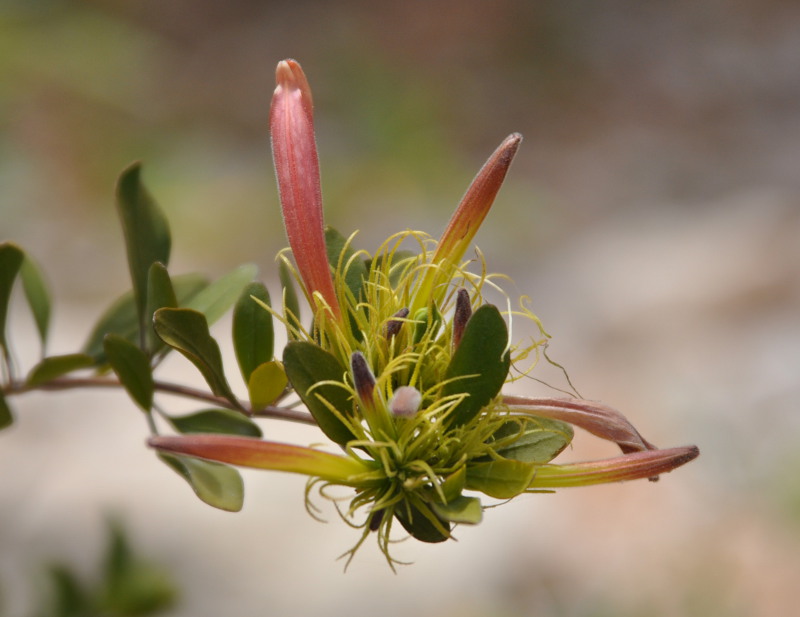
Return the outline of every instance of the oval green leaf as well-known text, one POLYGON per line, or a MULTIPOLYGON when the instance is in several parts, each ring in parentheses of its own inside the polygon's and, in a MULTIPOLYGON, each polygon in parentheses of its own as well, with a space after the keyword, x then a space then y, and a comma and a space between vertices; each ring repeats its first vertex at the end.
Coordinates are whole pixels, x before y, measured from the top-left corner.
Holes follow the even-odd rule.
POLYGON ((439 517, 433 512, 429 510, 425 515, 414 505, 403 502, 395 507, 394 512, 396 518, 410 535, 416 539, 428 543, 437 543, 445 541, 449 539, 450 524, 439 517), (438 524, 434 523, 431 519, 435 519, 438 524), (443 533, 443 530, 447 530, 447 534, 443 533))
POLYGON ((105 337, 104 348, 107 359, 128 394, 141 409, 148 412, 152 407, 154 391, 154 386, 152 372, 148 356, 138 346, 118 335, 110 334, 105 337))
POLYGON ((9 427, 13 422, 13 415, 10 408, 7 403, 4 395, 1 388, 0 391, 0 430, 9 427))
POLYGON ((453 410, 447 419, 449 427, 461 426, 477 416, 482 408, 490 402, 500 391, 508 374, 510 363, 510 355, 507 349, 508 341, 508 332, 507 327, 499 311, 495 306, 486 304, 480 307, 474 312, 467 324, 459 346, 452 357, 445 376, 448 381, 443 388, 442 395, 467 394, 453 410))
POLYGON ((536 472, 536 465, 510 460, 497 460, 492 462, 479 463, 468 465, 466 487, 471 490, 476 490, 482 492, 488 496, 500 499, 510 499, 525 491, 528 487, 536 472))
POLYGON ((159 262, 154 262, 148 271, 147 288, 146 319, 147 347, 150 353, 153 354, 164 345, 152 326, 152 318, 156 310, 163 308, 174 308, 178 306, 178 300, 168 272, 166 266, 159 262))
POLYGON ((249 384, 253 371, 259 366, 272 360, 274 353, 274 336, 272 315, 260 303, 270 305, 270 296, 265 286, 257 281, 246 286, 240 296, 234 308, 232 330, 233 341, 237 360, 240 370, 245 382, 249 384))
POLYGON ((9 243, 0 244, 0 350, 8 361, 9 353, 6 336, 6 325, 8 308, 13 285, 25 258, 24 252, 16 245, 9 243))
POLYGON ((40 385, 74 371, 94 366, 94 360, 92 357, 82 353, 75 353, 65 355, 51 356, 44 359, 31 369, 26 381, 27 385, 32 387, 40 385))
POLYGON ((482 508, 480 499, 476 497, 460 496, 444 504, 434 502, 430 504, 431 508, 439 518, 452 523, 473 524, 479 524, 482 519, 482 508))
POLYGON ((33 315, 43 350, 46 344, 49 328, 51 309, 50 297, 40 268, 27 254, 21 266, 20 272, 26 299, 33 315))
POLYGON ((201 460, 190 457, 159 453, 159 458, 186 480, 199 498, 207 504, 225 511, 238 512, 242 508, 244 496, 244 489, 242 479, 237 470, 224 464, 201 460))
POLYGON ((154 326, 157 333, 166 344, 180 352, 196 366, 203 376, 214 394, 223 397, 236 406, 240 406, 225 377, 220 350, 216 340, 211 336, 205 316, 199 312, 189 309, 161 308, 154 314, 154 326))
POLYGON ((233 270, 210 284, 196 294, 183 305, 186 308, 193 309, 204 314, 208 324, 212 324, 225 314, 230 307, 234 305, 244 289, 253 279, 257 273, 257 266, 250 264, 245 264, 233 270))
POLYGON ((239 412, 225 409, 208 409, 186 415, 168 418, 169 423, 179 432, 188 434, 197 433, 229 434, 256 437, 262 437, 262 432, 259 426, 239 412))
POLYGON ((317 345, 306 341, 292 341, 285 347, 283 357, 285 371, 291 384, 316 421, 322 431, 335 442, 342 445, 356 438, 343 419, 351 414, 353 405, 349 392, 342 387, 331 384, 316 385, 326 381, 342 382, 345 371, 334 356, 317 345), (338 411, 339 415, 335 414, 324 401, 338 411))
POLYGON ((166 265, 169 261, 171 241, 167 220, 141 181, 141 164, 136 162, 122 172, 117 185, 117 205, 126 244, 128 263, 132 281, 139 327, 143 333, 147 319, 145 314, 148 271, 153 263, 158 262, 166 265))
POLYGON ((251 374, 248 384, 248 391, 251 404, 253 410, 259 410, 273 403, 284 391, 288 384, 288 379, 283 366, 279 361, 271 361, 259 365, 251 374))
POLYGON ((496 453, 501 457, 526 463, 544 464, 556 457, 572 440, 574 433, 572 426, 564 422, 542 418, 520 418, 519 421, 510 421, 503 424, 493 436, 493 441, 497 442, 496 453))

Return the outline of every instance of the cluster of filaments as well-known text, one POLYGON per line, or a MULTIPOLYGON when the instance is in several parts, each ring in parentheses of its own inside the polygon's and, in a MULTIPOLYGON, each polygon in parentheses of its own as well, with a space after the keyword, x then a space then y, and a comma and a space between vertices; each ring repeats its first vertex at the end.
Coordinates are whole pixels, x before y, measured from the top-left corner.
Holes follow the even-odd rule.
POLYGON ((547 337, 537 317, 526 306, 525 297, 516 311, 511 310, 509 299, 495 281, 502 276, 488 274, 481 254, 457 268, 445 286, 439 304, 430 303, 410 315, 416 290, 427 269, 440 267, 430 263, 437 242, 424 232, 408 231, 390 236, 373 255, 349 249, 350 238, 334 268, 334 284, 344 318, 337 322, 321 296, 313 298, 317 308, 311 330, 302 329, 295 315, 282 316, 293 338, 315 342, 335 356, 348 371, 344 381, 335 385, 348 390, 355 404, 353 415, 334 410, 358 438, 346 444, 348 453, 362 461, 366 456, 380 464, 373 487, 361 489, 343 514, 349 523, 357 511, 366 508, 369 514, 362 524, 366 533, 378 530, 381 549, 387 549, 394 508, 412 506, 423 512, 427 509, 425 494, 434 491, 444 500, 442 485, 446 478, 464 468, 468 460, 494 455, 490 438, 509 417, 507 409, 498 398, 467 424, 445 430, 444 420, 464 395, 443 396, 444 376, 458 340, 459 320, 466 297, 467 316, 484 302, 484 289, 491 289, 506 300, 508 317, 520 316, 533 321, 540 336, 511 349, 512 366, 534 356, 527 369, 509 375, 509 381, 531 370, 547 337), (347 277, 358 262, 366 263, 366 274, 357 297, 347 277), (469 272, 466 268, 478 262, 480 273, 469 272), (400 247, 410 242, 416 245, 413 253, 400 247))

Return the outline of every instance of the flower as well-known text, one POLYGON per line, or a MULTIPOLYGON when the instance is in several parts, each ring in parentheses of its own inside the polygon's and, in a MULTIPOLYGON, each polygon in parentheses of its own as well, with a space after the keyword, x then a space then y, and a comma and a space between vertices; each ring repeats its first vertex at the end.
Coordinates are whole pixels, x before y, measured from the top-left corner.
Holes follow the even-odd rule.
POLYGON ((528 398, 501 394, 503 386, 527 371, 519 367, 530 354, 538 355, 545 339, 510 343, 507 321, 516 316, 540 323, 521 300, 521 310, 502 312, 485 298, 500 289, 478 253, 478 273, 464 257, 499 190, 522 139, 518 133, 507 136, 476 176, 438 241, 419 231, 404 231, 390 237, 372 253, 353 249, 353 240, 324 227, 310 88, 298 63, 288 59, 278 64, 277 84, 270 114, 273 149, 283 216, 294 261, 293 273, 305 292, 313 314, 312 326, 305 330, 291 313, 280 316, 290 336, 282 357, 291 386, 325 435, 342 449, 342 454, 250 438, 213 435, 151 438, 150 444, 161 451, 238 465, 306 474, 325 497, 331 484, 356 490, 341 514, 350 522, 361 512, 362 537, 349 555, 373 532, 388 560, 390 537, 397 522, 413 537, 428 543, 451 539, 454 524, 478 524, 483 514, 478 492, 491 498, 510 499, 522 493, 657 476, 694 459, 700 451, 693 446, 660 450, 644 439, 624 416, 608 406, 577 398, 528 398), (572 441, 573 425, 619 445, 623 455, 609 460, 568 464, 550 463, 572 441))

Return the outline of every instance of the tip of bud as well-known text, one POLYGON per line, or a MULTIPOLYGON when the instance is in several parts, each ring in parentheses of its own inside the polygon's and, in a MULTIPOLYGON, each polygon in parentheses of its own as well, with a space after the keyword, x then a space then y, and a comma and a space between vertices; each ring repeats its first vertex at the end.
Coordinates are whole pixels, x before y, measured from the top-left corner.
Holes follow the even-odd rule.
POLYGON ((412 417, 417 413, 421 405, 422 399, 421 393, 415 388, 411 386, 400 386, 395 392, 389 404, 389 407, 394 416, 407 418, 412 417))
POLYGON ((287 59, 279 62, 276 68, 276 82, 278 88, 284 88, 288 90, 296 90, 300 92, 304 101, 310 106, 312 103, 310 86, 304 73, 299 63, 292 59, 287 59))

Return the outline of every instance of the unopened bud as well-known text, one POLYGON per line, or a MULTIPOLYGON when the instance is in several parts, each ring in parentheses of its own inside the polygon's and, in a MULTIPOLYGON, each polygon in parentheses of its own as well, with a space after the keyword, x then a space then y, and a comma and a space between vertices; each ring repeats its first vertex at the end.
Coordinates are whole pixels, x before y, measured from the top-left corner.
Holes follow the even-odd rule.
POLYGON ((468 292, 464 288, 460 288, 457 293, 455 310, 453 322, 453 343, 454 351, 459 345, 467 324, 472 314, 471 304, 468 292))
POLYGON ((401 386, 395 390, 394 394, 389 404, 389 408, 394 416, 407 418, 412 417, 417 413, 421 405, 422 399, 421 393, 415 388, 411 386, 401 386))

